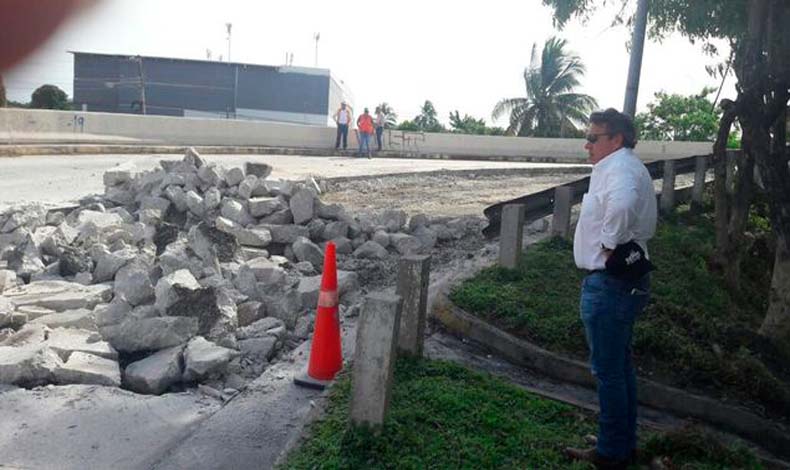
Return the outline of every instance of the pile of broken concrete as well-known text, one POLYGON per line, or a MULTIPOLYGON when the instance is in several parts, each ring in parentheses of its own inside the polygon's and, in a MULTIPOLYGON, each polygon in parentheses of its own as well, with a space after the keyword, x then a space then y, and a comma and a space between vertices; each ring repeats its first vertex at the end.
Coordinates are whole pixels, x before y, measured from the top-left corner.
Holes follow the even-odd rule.
MULTIPOLYGON (((373 264, 405 254, 429 252, 440 241, 461 238, 469 228, 460 220, 437 225, 421 214, 410 219, 401 211, 351 216, 341 206, 324 204, 320 199, 321 187, 312 178, 302 183, 270 179, 271 166, 248 162, 244 168, 227 168, 206 162, 191 148, 181 161, 163 161, 157 170, 138 172, 128 163, 104 174, 105 194, 82 199, 78 205, 48 209, 36 204, 14 208, 0 215, 0 383, 31 387, 48 384, 93 384, 123 387, 141 393, 157 394, 204 382, 230 393, 261 373, 267 365, 309 336, 314 317, 326 242, 334 241, 339 256, 373 264)), ((361 283, 356 272, 338 272, 341 312, 357 309, 361 283)))

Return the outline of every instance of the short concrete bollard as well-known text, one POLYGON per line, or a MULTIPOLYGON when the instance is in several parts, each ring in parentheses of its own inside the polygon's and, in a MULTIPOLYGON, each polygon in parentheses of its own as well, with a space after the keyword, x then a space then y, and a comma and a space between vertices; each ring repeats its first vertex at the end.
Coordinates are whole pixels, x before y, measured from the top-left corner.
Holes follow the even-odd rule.
POLYGON ((663 212, 671 212, 675 206, 675 178, 676 174, 675 169, 675 160, 666 160, 664 163, 664 171, 662 185, 662 190, 660 202, 660 207, 663 212))
POLYGON ((431 257, 427 255, 414 255, 401 258, 399 262, 398 280, 396 292, 403 300, 398 341, 398 348, 400 352, 416 356, 422 356, 426 321, 427 297, 429 284, 431 257))
POLYGON ((517 267, 520 259, 522 249, 523 237, 523 228, 525 216, 525 208, 523 205, 510 204, 503 206, 501 218, 500 239, 500 266, 512 269, 517 267))
POLYGON ((564 238, 568 238, 570 234, 570 226, 571 210, 573 195, 573 188, 568 186, 562 186, 555 189, 553 214, 551 232, 552 236, 559 236, 564 238))
POLYGON ((698 211, 702 205, 705 185, 705 181, 707 170, 708 160, 708 156, 697 156, 695 159, 695 170, 694 181, 692 191, 692 198, 691 205, 693 210, 698 211))
POLYGON ((389 404, 392 386, 402 303, 402 299, 398 295, 378 294, 367 295, 357 326, 356 348, 353 367, 353 383, 351 407, 351 422, 356 425, 379 426, 383 424, 389 404))

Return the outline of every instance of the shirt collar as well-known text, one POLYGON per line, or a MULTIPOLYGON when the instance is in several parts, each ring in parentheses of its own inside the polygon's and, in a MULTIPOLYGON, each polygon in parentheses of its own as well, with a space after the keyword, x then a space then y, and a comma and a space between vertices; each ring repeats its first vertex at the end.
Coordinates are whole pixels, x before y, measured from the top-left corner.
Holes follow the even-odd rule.
POLYGON ((631 149, 623 147, 608 155, 601 160, 593 166, 593 171, 604 171, 608 166, 612 165, 614 160, 619 160, 624 156, 631 153, 631 149))

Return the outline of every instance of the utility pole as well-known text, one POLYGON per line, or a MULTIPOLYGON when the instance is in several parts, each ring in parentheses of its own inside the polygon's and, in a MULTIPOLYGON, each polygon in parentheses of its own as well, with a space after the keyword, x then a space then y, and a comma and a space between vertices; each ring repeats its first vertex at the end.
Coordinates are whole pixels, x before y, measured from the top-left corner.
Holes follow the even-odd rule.
POLYGON ((320 32, 316 32, 314 36, 315 44, 315 66, 317 69, 318 65, 318 45, 320 37, 320 32))
POLYGON ((135 59, 137 60, 138 66, 140 86, 141 110, 143 115, 147 115, 146 103, 145 84, 145 80, 143 66, 143 62, 142 57, 138 55, 135 59))
POLYGON ((649 0, 639 0, 636 15, 632 39, 632 45, 626 90, 623 108, 624 113, 634 117, 636 113, 636 109, 644 45, 648 11, 648 4, 649 0))
POLYGON ((230 62, 231 60, 231 37, 232 23, 226 23, 227 37, 228 44, 228 48, 227 61, 230 62))

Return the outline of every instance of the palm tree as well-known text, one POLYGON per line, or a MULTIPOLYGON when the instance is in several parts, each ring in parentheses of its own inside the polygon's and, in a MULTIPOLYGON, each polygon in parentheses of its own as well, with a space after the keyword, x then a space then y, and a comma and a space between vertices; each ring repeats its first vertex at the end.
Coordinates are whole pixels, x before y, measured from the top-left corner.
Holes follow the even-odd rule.
POLYGON ((539 56, 537 44, 533 44, 530 66, 523 71, 526 88, 526 97, 503 99, 497 103, 492 112, 494 121, 504 114, 510 114, 510 123, 506 131, 508 135, 544 137, 560 137, 580 134, 579 128, 587 125, 589 113, 598 106, 596 100, 590 96, 574 92, 586 70, 579 57, 565 50, 567 41, 553 37, 546 41, 539 56))
POLYGON ((376 107, 380 108, 386 117, 386 123, 385 128, 395 128, 397 124, 397 115, 394 111, 392 107, 386 102, 382 102, 376 107))

